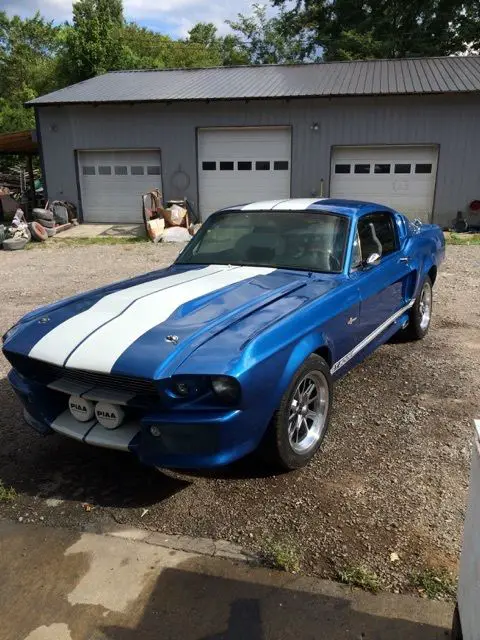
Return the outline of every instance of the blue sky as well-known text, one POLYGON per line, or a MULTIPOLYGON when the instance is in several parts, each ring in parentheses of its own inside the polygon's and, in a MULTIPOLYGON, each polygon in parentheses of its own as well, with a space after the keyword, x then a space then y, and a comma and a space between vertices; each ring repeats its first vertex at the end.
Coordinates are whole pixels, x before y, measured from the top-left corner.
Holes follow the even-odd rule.
MULTIPOLYGON (((198 21, 211 22, 217 25, 221 33, 227 32, 228 28, 225 24, 225 19, 234 19, 239 12, 249 13, 253 0, 218 0, 214 1, 196 0, 124 0, 124 12, 127 19, 174 37, 185 36, 189 29, 198 21)), ((38 9, 44 17, 60 22, 71 19, 72 0, 0 0, 0 7, 10 15, 16 14, 23 17, 32 16, 38 9)))

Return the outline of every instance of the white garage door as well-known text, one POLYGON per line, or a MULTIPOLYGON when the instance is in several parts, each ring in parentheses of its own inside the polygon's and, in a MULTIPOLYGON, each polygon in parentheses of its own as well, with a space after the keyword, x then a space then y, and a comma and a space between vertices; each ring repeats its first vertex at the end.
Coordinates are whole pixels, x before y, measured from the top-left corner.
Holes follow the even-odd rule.
POLYGON ((291 133, 289 128, 270 127, 266 128, 212 129, 198 130, 199 189, 200 211, 202 219, 206 219, 211 213, 224 207, 259 200, 290 198, 291 133))
POLYGON ((81 190, 83 218, 85 222, 133 223, 142 221, 142 210, 141 195, 155 188, 161 188, 160 152, 149 150, 123 150, 121 151, 82 151, 78 153, 80 186, 81 190))
POLYGON ((432 146, 391 146, 375 147, 337 147, 333 149, 331 173, 330 196, 337 198, 352 198, 360 200, 376 202, 389 206, 402 212, 413 218, 419 218, 427 222, 430 218, 433 206, 438 152, 437 148, 432 146))

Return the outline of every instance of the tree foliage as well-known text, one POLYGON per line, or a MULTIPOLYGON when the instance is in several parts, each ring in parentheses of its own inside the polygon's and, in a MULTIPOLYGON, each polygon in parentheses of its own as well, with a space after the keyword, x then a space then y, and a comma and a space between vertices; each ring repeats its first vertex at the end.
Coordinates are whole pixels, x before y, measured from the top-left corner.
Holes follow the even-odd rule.
POLYGON ((61 46, 61 27, 57 27, 45 20, 37 13, 34 17, 23 20, 17 16, 9 18, 4 12, 0 12, 0 131, 9 131, 27 129, 33 126, 34 120, 32 112, 23 108, 23 102, 56 88, 57 64, 57 56, 61 46))
POLYGON ((253 4, 251 15, 239 14, 236 21, 226 21, 238 38, 238 49, 251 64, 273 64, 302 62, 307 56, 309 28, 298 30, 292 27, 291 20, 292 16, 282 10, 278 15, 269 18, 265 5, 253 4))
MULTIPOLYGON (((480 42, 479 1, 474 0, 398 0, 298 0, 296 6, 284 13, 284 33, 306 29, 310 34, 307 38, 307 53, 321 49, 325 60, 339 60, 377 58, 393 58, 449 55, 466 51, 469 44, 476 48, 480 42)), ((287 0, 273 0, 273 4, 281 9, 289 5, 287 0)))

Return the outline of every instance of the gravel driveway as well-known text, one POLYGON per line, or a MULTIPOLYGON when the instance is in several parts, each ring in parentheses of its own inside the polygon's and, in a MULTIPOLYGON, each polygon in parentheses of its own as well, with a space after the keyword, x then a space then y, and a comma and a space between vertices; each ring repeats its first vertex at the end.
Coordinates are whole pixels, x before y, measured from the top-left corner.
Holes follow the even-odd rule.
MULTIPOLYGON (((3 439, 0 454, 0 479, 19 493, 15 501, 0 503, 0 515, 16 519, 91 530, 125 524, 166 532, 226 539, 258 551, 271 538, 286 542, 299 551, 303 572, 332 578, 341 567, 363 565, 376 572, 387 589, 408 590, 410 572, 425 567, 456 569, 465 507, 473 417, 480 415, 480 246, 449 246, 448 258, 435 287, 435 305, 433 327, 423 343, 385 345, 337 384, 332 424, 321 454, 304 470, 271 477, 253 457, 221 470, 188 474, 163 473, 140 466, 128 455, 89 447, 60 436, 41 438, 23 423, 19 406, 5 378, 9 366, 0 355, 0 427, 3 439), (396 552, 400 559, 392 564, 390 553, 396 552), (88 512, 82 503, 94 506, 88 512)), ((0 310, 0 333, 5 330, 24 313, 49 301, 167 264, 176 254, 175 246, 132 245, 126 246, 53 247, 0 255, 3 283, 0 310)))

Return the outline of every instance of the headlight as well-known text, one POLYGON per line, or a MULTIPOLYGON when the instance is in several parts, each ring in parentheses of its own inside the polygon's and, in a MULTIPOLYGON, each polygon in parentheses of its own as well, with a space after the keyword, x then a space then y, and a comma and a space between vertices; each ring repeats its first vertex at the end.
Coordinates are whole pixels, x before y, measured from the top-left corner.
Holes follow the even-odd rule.
POLYGON ((231 404, 238 402, 240 395, 240 385, 236 379, 228 376, 217 376, 211 378, 211 383, 214 393, 224 402, 231 404))
POLYGON ((6 332, 2 337, 2 343, 4 343, 12 337, 18 330, 20 326, 18 322, 17 324, 14 325, 9 329, 6 332))

